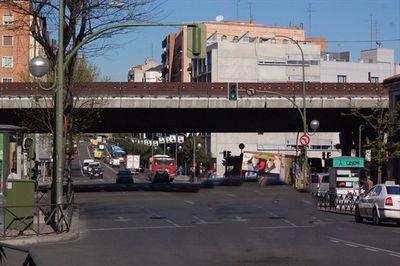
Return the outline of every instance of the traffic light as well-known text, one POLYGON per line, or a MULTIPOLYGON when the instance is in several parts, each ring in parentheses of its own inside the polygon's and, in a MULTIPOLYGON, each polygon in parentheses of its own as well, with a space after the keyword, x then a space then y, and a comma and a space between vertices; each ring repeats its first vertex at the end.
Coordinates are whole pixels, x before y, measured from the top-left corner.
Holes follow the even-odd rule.
POLYGON ((231 151, 223 151, 223 158, 226 158, 231 157, 231 151))
POLYGON ((228 86, 228 99, 231 101, 236 101, 238 98, 238 84, 236 83, 229 83, 228 86))
POLYGON ((187 51, 188 57, 194 59, 201 58, 205 58, 206 56, 206 29, 204 24, 193 24, 187 26, 187 51))

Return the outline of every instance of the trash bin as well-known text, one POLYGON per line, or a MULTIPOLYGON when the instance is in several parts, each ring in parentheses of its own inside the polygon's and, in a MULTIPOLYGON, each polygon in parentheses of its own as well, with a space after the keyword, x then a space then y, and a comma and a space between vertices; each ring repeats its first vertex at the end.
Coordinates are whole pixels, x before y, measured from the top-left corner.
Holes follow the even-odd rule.
POLYGON ((7 185, 7 193, 5 198, 6 206, 14 206, 12 207, 4 207, 5 225, 5 229, 13 229, 23 231, 29 228, 32 228, 35 208, 34 206, 35 186, 35 181, 31 180, 8 180, 7 185))

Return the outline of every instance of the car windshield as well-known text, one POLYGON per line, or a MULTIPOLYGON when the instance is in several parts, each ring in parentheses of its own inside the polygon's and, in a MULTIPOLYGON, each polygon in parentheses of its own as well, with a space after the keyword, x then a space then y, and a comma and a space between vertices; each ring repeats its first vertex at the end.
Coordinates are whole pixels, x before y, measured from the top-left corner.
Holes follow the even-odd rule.
POLYGON ((155 165, 167 165, 172 166, 174 162, 172 161, 174 160, 163 159, 165 160, 155 160, 155 165))
POLYGON ((312 183, 318 183, 318 176, 316 175, 312 175, 311 180, 312 183))
POLYGON ((387 194, 394 195, 400 195, 400 186, 388 186, 386 187, 387 193, 387 194))

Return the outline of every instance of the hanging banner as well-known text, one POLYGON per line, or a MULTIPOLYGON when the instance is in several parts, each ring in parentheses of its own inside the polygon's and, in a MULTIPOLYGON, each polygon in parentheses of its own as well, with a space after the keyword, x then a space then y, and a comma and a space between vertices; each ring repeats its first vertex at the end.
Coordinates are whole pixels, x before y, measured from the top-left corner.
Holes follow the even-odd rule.
POLYGON ((159 144, 164 144, 165 142, 165 138, 163 137, 159 137, 159 144))
POLYGON ((159 146, 159 142, 156 140, 153 141, 153 146, 155 147, 159 146))
POLYGON ((178 135, 177 140, 179 144, 184 143, 184 136, 179 136, 178 135))

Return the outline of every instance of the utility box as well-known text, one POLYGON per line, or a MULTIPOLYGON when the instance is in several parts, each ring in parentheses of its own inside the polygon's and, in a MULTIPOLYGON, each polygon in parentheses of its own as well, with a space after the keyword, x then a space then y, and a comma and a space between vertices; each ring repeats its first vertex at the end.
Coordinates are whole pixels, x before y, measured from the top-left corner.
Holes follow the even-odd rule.
POLYGON ((4 208, 5 224, 5 229, 13 229, 23 231, 29 228, 32 228, 35 208, 34 206, 35 202, 35 180, 8 180, 7 185, 7 193, 5 198, 6 206, 12 206, 10 207, 4 208))

